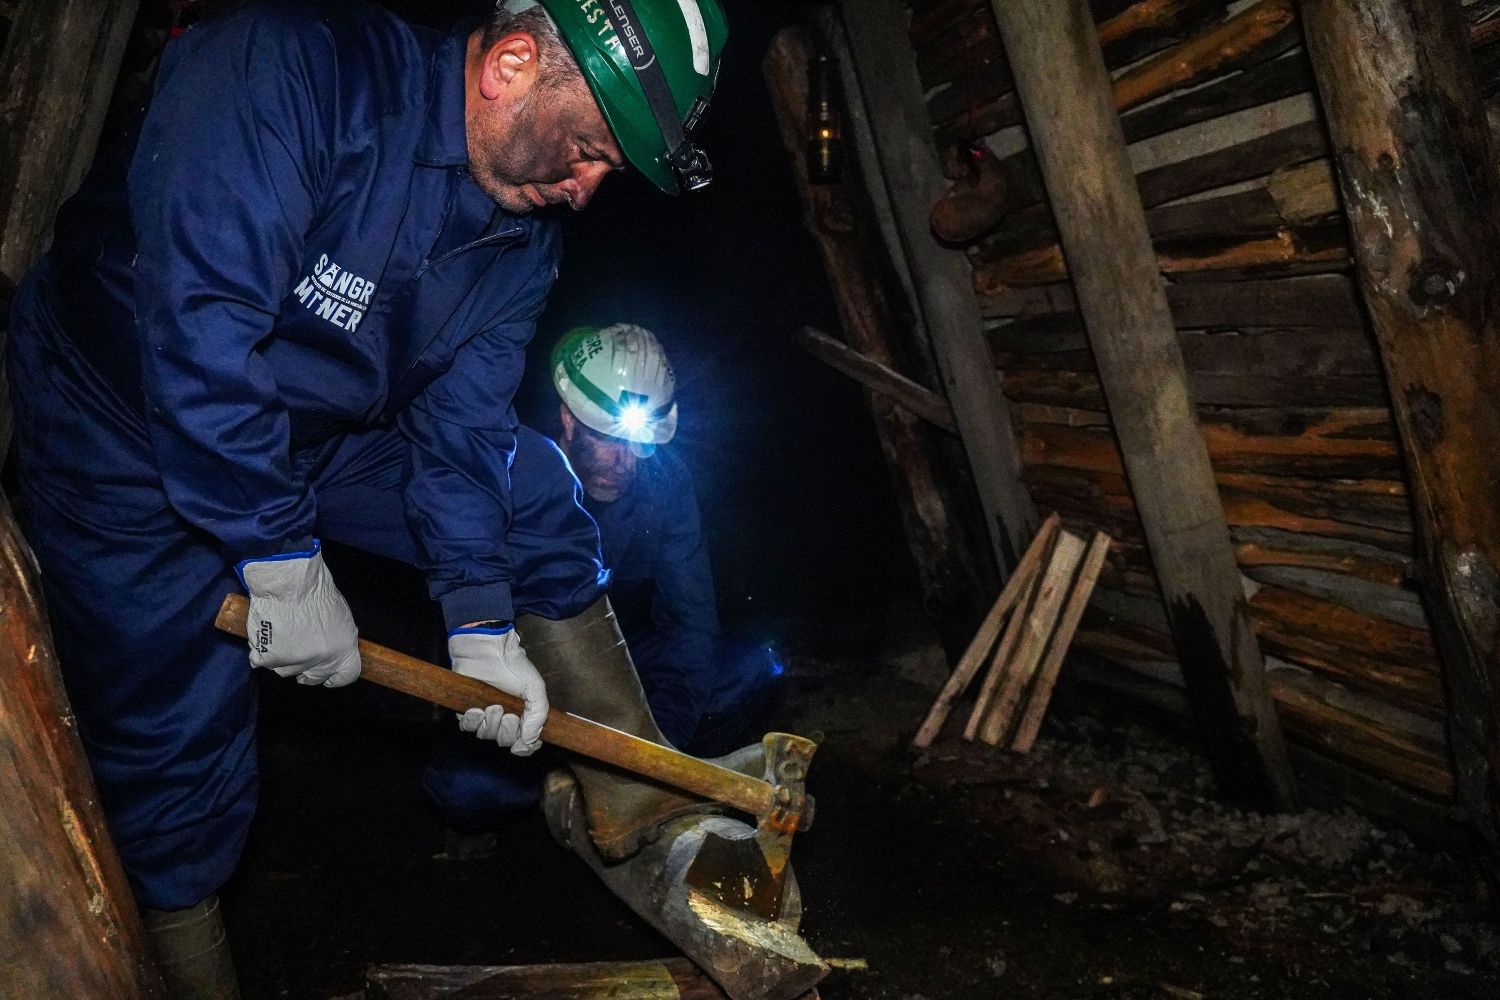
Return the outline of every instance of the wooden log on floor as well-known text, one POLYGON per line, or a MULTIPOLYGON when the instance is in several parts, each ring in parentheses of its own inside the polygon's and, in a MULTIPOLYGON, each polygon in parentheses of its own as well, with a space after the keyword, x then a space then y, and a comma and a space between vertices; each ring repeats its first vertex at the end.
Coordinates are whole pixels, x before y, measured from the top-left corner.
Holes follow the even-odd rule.
POLYGON ((873 227, 857 208, 852 179, 833 183, 810 183, 806 165, 806 71, 812 48, 806 33, 792 29, 777 36, 766 56, 764 71, 801 200, 804 224, 818 247, 848 345, 805 331, 800 342, 825 360, 840 363, 876 394, 868 400, 927 610, 946 646, 958 649, 983 612, 981 595, 993 588, 991 571, 974 532, 959 515, 968 483, 958 480, 962 473, 944 466, 925 419, 951 434, 957 428, 947 400, 893 371, 900 353, 897 313, 879 276, 884 272, 873 227))
POLYGON ((913 748, 923 749, 929 747, 940 732, 956 699, 960 696, 986 661, 1004 625, 1022 599, 1051 545, 1059 524, 1059 518, 1054 512, 1041 526, 1036 537, 1028 548, 928 712, 912 741, 913 748))
POLYGON ((968 457, 998 566, 1004 572, 1014 565, 1041 522, 1020 481, 1020 463, 1011 426, 1009 408, 990 367, 978 309, 971 290, 969 266, 961 254, 941 248, 931 239, 926 210, 942 193, 944 183, 933 148, 909 44, 904 31, 905 13, 898 0, 850 0, 842 7, 850 58, 859 82, 886 188, 896 194, 893 204, 904 249, 942 375, 945 396, 951 404, 968 457))
POLYGON ((1103 378, 1182 661, 1188 669, 1188 690, 1221 790, 1266 807, 1289 808, 1296 802, 1295 785, 1265 681, 1208 455, 1187 388, 1187 378, 1113 102, 1110 83, 1086 9, 1076 0, 1005 0, 992 5, 1015 71, 1033 140, 1072 269, 1080 307, 1103 378))
POLYGON ((8 502, 0 499, 0 684, 0 887, 0 993, 16 997, 105 997, 131 1000, 163 996, 134 900, 111 841, 59 672, 31 556, 12 518, 8 502))
MULTIPOLYGON (((370 1000, 589 1000, 726 1000, 726 994, 704 973, 685 958, 669 958, 656 961, 569 963, 517 966, 442 966, 411 964, 376 965, 367 970, 365 996, 370 1000)), ((797 1000, 817 1000, 817 989, 801 995, 797 1000)))
POLYGON ((1338 160, 1360 283, 1391 386, 1393 404, 1408 464, 1420 542, 1419 571, 1430 595, 1448 699, 1459 792, 1484 846, 1481 864, 1500 885, 1500 457, 1500 277, 1494 249, 1500 242, 1500 181, 1459 6, 1439 0, 1308 0, 1305 4, 1307 42, 1338 160))

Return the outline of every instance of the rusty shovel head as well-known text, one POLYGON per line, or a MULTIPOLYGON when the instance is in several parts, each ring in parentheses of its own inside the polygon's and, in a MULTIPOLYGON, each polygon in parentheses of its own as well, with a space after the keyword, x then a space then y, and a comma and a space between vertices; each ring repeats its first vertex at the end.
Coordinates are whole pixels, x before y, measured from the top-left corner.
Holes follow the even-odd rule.
POLYGON ((811 739, 784 733, 767 733, 762 742, 765 759, 765 779, 772 787, 772 807, 760 817, 753 835, 731 836, 708 832, 685 876, 686 883, 704 896, 730 908, 752 913, 772 922, 781 917, 792 836, 811 822, 812 800, 805 788, 807 769, 817 745, 811 739))
POLYGON ((773 873, 756 835, 730 839, 717 833, 707 833, 693 861, 685 874, 685 883, 701 894, 724 906, 753 913, 767 920, 778 920, 781 915, 785 868, 779 874, 773 873))

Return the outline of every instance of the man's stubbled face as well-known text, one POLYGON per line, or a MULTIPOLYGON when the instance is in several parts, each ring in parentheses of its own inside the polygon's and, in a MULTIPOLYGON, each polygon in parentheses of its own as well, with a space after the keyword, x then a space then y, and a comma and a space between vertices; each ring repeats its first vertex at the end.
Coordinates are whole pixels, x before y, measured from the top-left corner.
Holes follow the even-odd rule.
POLYGON ((562 444, 581 485, 591 499, 606 503, 615 501, 632 487, 638 472, 638 458, 630 443, 622 439, 605 435, 586 427, 564 408, 562 444))
POLYGON ((469 116, 467 136, 470 174, 482 190, 501 207, 514 214, 524 214, 549 205, 567 204, 576 211, 585 207, 608 172, 623 167, 623 157, 587 85, 574 73, 574 78, 557 85, 535 83, 507 106, 487 106, 469 116))

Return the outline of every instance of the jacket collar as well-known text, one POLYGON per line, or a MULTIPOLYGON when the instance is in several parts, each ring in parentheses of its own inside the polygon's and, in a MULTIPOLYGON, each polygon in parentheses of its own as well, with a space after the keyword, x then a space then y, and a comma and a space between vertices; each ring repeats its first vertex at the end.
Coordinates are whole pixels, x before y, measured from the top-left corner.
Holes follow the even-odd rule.
POLYGON ((417 162, 434 166, 463 166, 468 160, 465 114, 465 83, 464 72, 467 44, 473 25, 464 24, 457 27, 444 38, 434 53, 428 89, 427 120, 414 157, 417 162))

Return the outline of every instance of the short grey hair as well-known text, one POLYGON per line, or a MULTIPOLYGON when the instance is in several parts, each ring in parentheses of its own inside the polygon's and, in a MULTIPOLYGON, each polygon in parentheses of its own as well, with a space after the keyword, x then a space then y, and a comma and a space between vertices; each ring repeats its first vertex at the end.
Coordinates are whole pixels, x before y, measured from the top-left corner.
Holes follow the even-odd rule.
POLYGON ((539 50, 539 82, 548 89, 561 89, 574 79, 581 80, 581 71, 569 48, 562 39, 555 22, 545 9, 533 0, 502 0, 497 3, 482 28, 481 43, 486 51, 503 37, 514 32, 528 33, 536 40, 539 50))

